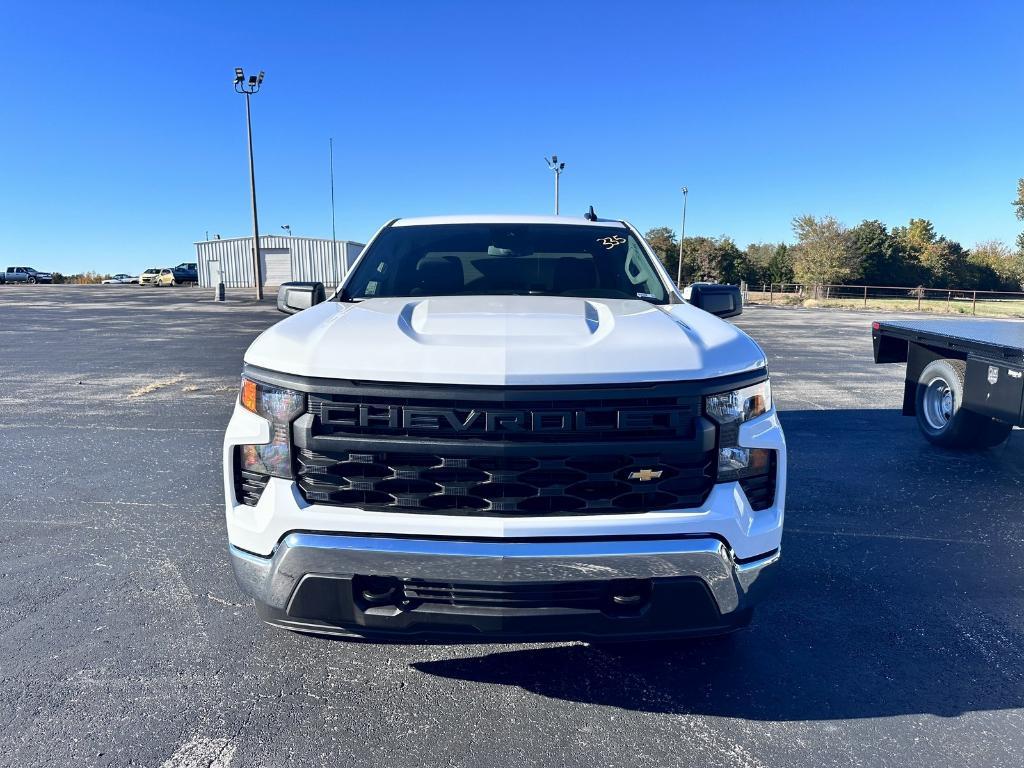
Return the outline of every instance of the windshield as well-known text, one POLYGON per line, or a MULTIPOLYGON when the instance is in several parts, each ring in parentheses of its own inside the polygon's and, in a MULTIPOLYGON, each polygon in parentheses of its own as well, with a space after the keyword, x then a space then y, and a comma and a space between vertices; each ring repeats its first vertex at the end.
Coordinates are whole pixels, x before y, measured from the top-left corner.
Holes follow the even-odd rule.
POLYGON ((344 289, 341 298, 349 300, 389 297, 476 295, 538 295, 638 299, 665 304, 668 294, 646 252, 628 228, 550 224, 454 224, 391 227, 383 231, 368 249, 344 289))

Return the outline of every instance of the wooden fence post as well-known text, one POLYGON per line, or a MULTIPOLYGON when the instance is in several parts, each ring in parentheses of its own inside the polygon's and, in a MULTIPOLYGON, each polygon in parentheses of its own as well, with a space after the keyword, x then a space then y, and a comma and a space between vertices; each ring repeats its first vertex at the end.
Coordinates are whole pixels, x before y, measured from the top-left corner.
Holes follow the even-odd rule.
POLYGON ((773 283, 769 285, 769 295, 770 293, 769 303, 771 304, 773 303, 774 293, 774 283, 773 283))
POLYGON ((948 313, 950 309, 951 296, 952 292, 953 291, 949 291, 948 293, 947 300, 946 312, 948 313))
POLYGON ((972 315, 976 315, 977 297, 977 290, 973 291, 972 308, 972 315))
POLYGON ((864 308, 867 308, 868 296, 868 288, 866 285, 864 288, 864 308))
POLYGON ((918 297, 917 309, 920 313, 921 308, 923 295, 924 293, 924 289, 920 289, 917 291, 918 297))

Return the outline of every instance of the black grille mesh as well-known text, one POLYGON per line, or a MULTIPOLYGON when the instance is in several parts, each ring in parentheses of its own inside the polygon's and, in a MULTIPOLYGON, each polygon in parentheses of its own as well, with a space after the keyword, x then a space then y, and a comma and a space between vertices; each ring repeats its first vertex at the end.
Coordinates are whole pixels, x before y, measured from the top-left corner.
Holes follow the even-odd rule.
POLYGON ((401 600, 422 604, 427 604, 485 608, 517 608, 522 609, 560 607, 587 610, 599 609, 610 603, 610 583, 596 581, 590 582, 547 584, 467 584, 436 582, 409 579, 401 582, 401 600))
POLYGON ((475 457, 393 452, 381 453, 348 452, 325 454, 303 449, 298 452, 299 485, 307 501, 387 511, 503 515, 574 514, 641 512, 700 506, 708 496, 713 483, 713 454, 573 455, 536 457, 475 457))

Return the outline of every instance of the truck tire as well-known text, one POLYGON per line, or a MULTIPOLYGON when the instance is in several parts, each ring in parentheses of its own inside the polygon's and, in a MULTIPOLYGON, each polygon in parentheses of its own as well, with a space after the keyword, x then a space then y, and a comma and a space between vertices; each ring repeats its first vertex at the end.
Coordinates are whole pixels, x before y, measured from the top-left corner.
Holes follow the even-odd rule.
POLYGON ((980 449, 994 446, 1005 440, 1011 426, 962 408, 965 383, 966 362, 958 359, 939 359, 933 361, 925 367, 918 381, 916 400, 917 421, 922 433, 928 441, 941 447, 959 449, 980 449))

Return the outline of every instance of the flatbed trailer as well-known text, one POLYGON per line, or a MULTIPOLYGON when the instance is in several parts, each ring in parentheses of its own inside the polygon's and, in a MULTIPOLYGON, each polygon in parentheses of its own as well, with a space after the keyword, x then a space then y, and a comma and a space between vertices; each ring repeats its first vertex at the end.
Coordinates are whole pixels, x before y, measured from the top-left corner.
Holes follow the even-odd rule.
POLYGON ((912 319, 895 321, 877 321, 871 324, 875 363, 906 363, 903 415, 916 416, 922 432, 929 441, 945 447, 981 449, 999 445, 1007 438, 1013 426, 1024 426, 1024 321, 960 319, 912 319))

